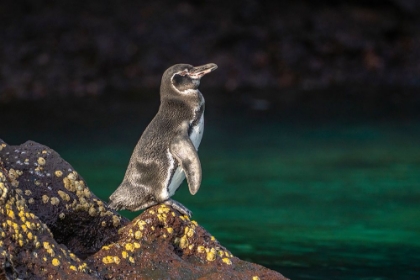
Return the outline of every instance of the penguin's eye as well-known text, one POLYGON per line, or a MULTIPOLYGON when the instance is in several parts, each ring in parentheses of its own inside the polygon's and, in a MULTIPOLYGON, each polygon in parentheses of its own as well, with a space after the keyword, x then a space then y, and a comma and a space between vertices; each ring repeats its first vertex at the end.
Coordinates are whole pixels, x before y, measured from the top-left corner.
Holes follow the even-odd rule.
POLYGON ((173 85, 177 88, 180 88, 187 85, 191 83, 191 81, 189 77, 185 75, 175 74, 172 80, 173 85))

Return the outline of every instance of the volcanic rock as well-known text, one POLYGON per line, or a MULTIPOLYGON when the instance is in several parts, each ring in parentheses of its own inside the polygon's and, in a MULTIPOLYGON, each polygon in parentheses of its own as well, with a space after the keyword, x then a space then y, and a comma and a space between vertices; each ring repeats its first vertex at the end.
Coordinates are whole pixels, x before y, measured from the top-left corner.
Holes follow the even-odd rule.
POLYGON ((249 262, 243 261, 236 257, 195 221, 191 220, 174 209, 163 204, 149 208, 131 222, 112 210, 89 190, 86 183, 76 171, 53 150, 43 145, 30 141, 18 146, 11 146, 0 140, 0 279, 170 279, 286 279, 279 273, 249 262))

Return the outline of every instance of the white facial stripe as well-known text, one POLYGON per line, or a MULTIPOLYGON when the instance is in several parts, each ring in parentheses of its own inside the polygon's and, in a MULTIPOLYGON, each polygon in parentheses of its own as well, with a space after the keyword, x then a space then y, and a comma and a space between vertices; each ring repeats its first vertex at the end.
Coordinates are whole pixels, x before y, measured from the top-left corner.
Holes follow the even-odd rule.
MULTIPOLYGON (((188 72, 187 68, 186 70, 185 68, 184 70, 174 73, 171 78, 171 85, 174 90, 181 94, 189 95, 190 94, 196 94, 198 91, 198 89, 189 89, 182 91, 179 90, 174 86, 173 81, 174 76, 177 75, 185 76, 188 72)), ((193 80, 193 82, 195 82, 199 83, 201 81, 197 80, 193 80)))
POLYGON ((179 71, 177 72, 172 75, 171 80, 172 81, 175 75, 179 75, 184 76, 189 72, 187 71, 189 70, 185 69, 181 71, 179 71))
POLYGON ((171 87, 172 86, 174 90, 181 94, 189 95, 190 94, 195 94, 199 91, 195 89, 189 89, 182 91, 178 90, 172 83, 171 87))

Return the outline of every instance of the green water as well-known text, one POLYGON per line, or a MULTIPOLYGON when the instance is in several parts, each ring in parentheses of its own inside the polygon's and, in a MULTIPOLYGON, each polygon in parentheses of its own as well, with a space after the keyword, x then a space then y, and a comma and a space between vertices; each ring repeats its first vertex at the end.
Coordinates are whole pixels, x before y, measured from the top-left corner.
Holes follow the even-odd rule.
MULTIPOLYGON (((207 122, 203 141, 199 152, 203 169, 203 180, 200 190, 195 196, 191 196, 185 183, 174 197, 193 211, 193 217, 239 258, 255 262, 278 271, 291 279, 420 279, 420 122, 356 122, 348 125, 344 122, 326 123, 287 123, 242 116, 223 122, 218 118, 212 118, 207 122)), ((12 145, 16 139, 32 139, 48 145, 57 151, 78 170, 95 194, 106 200, 122 180, 129 157, 144 127, 144 122, 135 131, 129 124, 123 125, 116 122, 111 126, 88 132, 79 128, 52 131, 32 135, 12 134, 1 137, 12 145)), ((127 216, 132 218, 139 214, 123 212, 127 216)))

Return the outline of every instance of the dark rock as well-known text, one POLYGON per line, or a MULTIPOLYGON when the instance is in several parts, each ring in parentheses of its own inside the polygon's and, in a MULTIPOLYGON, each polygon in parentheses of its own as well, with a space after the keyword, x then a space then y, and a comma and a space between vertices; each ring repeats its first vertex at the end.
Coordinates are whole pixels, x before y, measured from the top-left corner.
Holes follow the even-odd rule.
POLYGON ((100 279, 97 273, 93 271, 69 249, 56 241, 47 225, 36 215, 28 208, 26 199, 18 193, 18 180, 6 170, 0 161, 0 274, 0 279, 45 279, 49 278, 56 279, 100 279))
POLYGON ((9 146, 0 139, 0 279, 44 279, 48 278, 63 279, 161 279, 170 277, 172 279, 286 279, 281 274, 258 265, 243 261, 237 258, 196 222, 165 205, 157 205, 145 211, 131 222, 109 209, 105 203, 91 193, 82 178, 54 151, 31 140, 19 146, 9 146))
POLYGON ((107 242, 111 242, 120 227, 128 223, 128 221, 112 210, 89 190, 86 183, 76 171, 53 150, 45 146, 32 141, 27 142, 19 146, 9 146, 0 139, 0 158, 10 177, 15 180, 12 184, 15 188, 15 192, 23 197, 29 210, 43 221, 52 232, 57 242, 65 245, 78 256, 83 258, 97 251, 107 242))
POLYGON ((212 236, 195 221, 191 221, 187 216, 183 216, 175 210, 161 203, 144 212, 127 226, 120 230, 120 237, 118 242, 104 247, 99 251, 85 260, 90 267, 99 267, 98 272, 107 279, 123 279, 129 275, 139 274, 148 279, 162 279, 170 276, 174 279, 285 279, 282 275, 258 265, 243 261, 235 257, 212 236))

